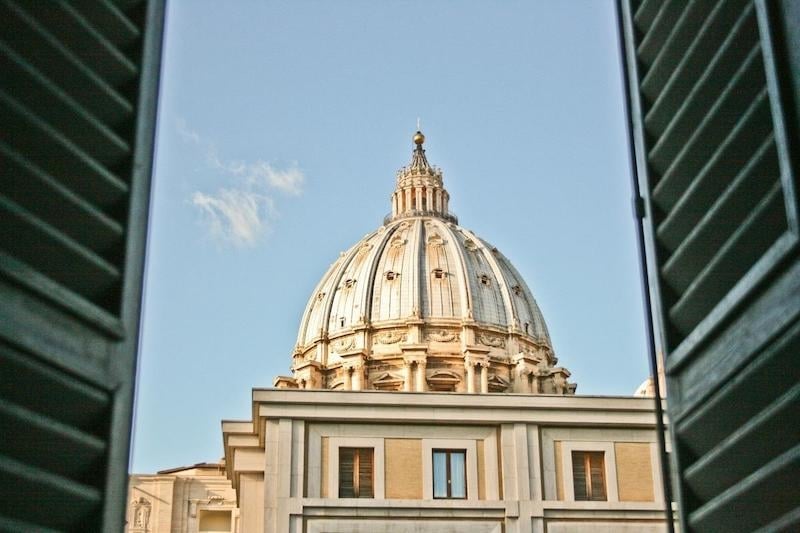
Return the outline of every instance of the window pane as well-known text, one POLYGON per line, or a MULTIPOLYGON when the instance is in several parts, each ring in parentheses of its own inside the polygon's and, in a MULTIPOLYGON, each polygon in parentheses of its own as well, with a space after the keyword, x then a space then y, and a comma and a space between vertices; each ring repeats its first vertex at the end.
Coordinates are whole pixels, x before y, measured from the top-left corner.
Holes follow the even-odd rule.
POLYGON ((433 494, 434 498, 447 498, 447 456, 446 452, 439 452, 437 451, 433 453, 433 473, 434 489, 433 494))
POLYGON ((465 460, 465 452, 450 452, 451 498, 466 498, 465 460))

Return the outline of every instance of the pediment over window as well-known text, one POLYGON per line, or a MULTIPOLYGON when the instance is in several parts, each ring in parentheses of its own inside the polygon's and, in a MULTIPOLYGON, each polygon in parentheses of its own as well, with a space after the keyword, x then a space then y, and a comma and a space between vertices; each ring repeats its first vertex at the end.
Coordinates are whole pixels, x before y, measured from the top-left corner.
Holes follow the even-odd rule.
POLYGON ((444 391, 451 392, 455 391, 456 386, 461 382, 461 376, 453 372, 444 370, 437 371, 427 378, 429 389, 433 391, 444 391))
POLYGON ((508 389, 510 384, 508 380, 496 375, 491 375, 488 379, 488 386, 489 392, 506 392, 508 389))
POLYGON ((374 389, 387 391, 395 390, 400 390, 404 380, 400 375, 387 372, 382 374, 377 378, 371 381, 374 389))

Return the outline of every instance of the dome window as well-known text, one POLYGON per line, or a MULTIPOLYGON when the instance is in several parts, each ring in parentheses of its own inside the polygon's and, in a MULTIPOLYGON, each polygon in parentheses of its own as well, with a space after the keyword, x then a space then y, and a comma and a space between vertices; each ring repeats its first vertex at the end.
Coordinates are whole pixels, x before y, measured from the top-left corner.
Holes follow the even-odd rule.
POLYGON ((445 275, 445 274, 443 270, 439 268, 432 270, 433 277, 436 279, 443 279, 445 275))
POLYGON ((483 274, 479 276, 480 283, 485 286, 489 286, 490 284, 490 279, 488 275, 484 274, 483 274))
POLYGON ((387 281, 392 281, 396 279, 399 274, 399 273, 392 271, 387 271, 385 275, 387 281))
POLYGON ((345 317, 339 317, 339 325, 340 327, 344 327, 345 325, 345 317))
POLYGON ((525 322, 524 325, 524 330, 526 334, 529 334, 530 324, 529 322, 525 322))
POLYGON ((356 281, 357 280, 352 279, 348 279, 344 281, 344 287, 348 289, 352 288, 355 285, 356 281))
POLYGON ((521 286, 519 284, 512 286, 512 291, 513 291, 515 295, 520 296, 522 292, 521 286))

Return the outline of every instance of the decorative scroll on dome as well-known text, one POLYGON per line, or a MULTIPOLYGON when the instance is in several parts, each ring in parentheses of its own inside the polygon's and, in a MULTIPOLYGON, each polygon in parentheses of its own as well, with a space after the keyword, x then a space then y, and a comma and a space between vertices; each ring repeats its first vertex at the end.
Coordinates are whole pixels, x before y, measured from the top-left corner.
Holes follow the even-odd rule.
POLYGON ((399 342, 405 342, 407 337, 405 332, 401 331, 387 331, 378 333, 374 336, 374 340, 376 343, 388 345, 389 344, 395 344, 399 342))
POLYGON ((430 341, 439 342, 451 342, 458 341, 460 337, 458 332, 456 332, 445 330, 436 330, 430 331, 426 334, 426 340, 430 341))
POLYGON ((481 332, 478 336, 478 341, 480 344, 492 347, 501 348, 505 348, 505 341, 502 337, 481 332))
POLYGON ((336 352, 341 352, 346 351, 352 349, 355 345, 355 340, 353 336, 349 336, 335 340, 332 344, 333 347, 336 352))

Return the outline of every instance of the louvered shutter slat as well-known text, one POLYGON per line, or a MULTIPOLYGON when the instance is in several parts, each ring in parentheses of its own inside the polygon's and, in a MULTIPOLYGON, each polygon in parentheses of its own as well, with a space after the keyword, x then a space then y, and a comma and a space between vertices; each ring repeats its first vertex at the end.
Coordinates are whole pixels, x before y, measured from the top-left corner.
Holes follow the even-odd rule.
POLYGON ((9 518, 22 520, 30 516, 37 516, 37 524, 65 531, 84 530, 99 530, 91 525, 93 516, 101 500, 101 493, 98 489, 70 480, 47 471, 26 465, 6 456, 0 455, 0 484, 7 487, 13 487, 5 497, 4 505, 9 511, 9 518), (46 512, 42 512, 42 507, 46 507, 46 512), (86 529, 82 529, 83 524, 87 524, 86 529))
POLYGON ((24 159, 7 145, 0 141, 0 178, 4 185, 0 189, 0 193, 51 225, 58 225, 67 235, 109 260, 114 260, 119 253, 119 245, 123 236, 122 225, 70 190, 58 181, 30 162, 24 159))
POLYGON ((785 228, 785 220, 781 209, 784 205, 780 183, 774 183, 770 191, 747 217, 720 249, 715 253, 710 261, 685 290, 680 298, 669 310, 669 315, 682 336, 686 336, 713 308, 722 298, 768 250, 777 240, 785 228))
POLYGON ((685 57, 685 51, 679 42, 688 39, 692 39, 696 34, 715 4, 714 0, 693 0, 687 4, 672 29, 666 45, 661 48, 642 82, 642 93, 652 101, 657 95, 657 90, 665 85, 668 79, 675 69, 678 62, 685 57))
POLYGON ((34 114, 13 97, 0 91, 0 119, 12 129, 0 133, 0 139, 24 156, 35 159, 45 171, 56 177, 69 188, 100 207, 105 211, 113 213, 119 202, 125 198, 129 187, 120 178, 70 141, 49 124, 34 114))
POLYGON ((42 221, 11 201, 0 196, 0 216, 5 222, 5 226, 0 232, 0 248, 4 249, 42 273, 99 306, 112 312, 116 309, 117 301, 108 293, 116 288, 120 278, 120 271, 113 265, 67 236, 55 227, 42 221))
POLYGON ((359 478, 359 498, 374 498, 373 487, 373 451, 370 449, 361 449, 359 452, 359 470, 358 474, 359 478))
POLYGON ((638 53, 640 61, 645 65, 651 65, 675 24, 686 5, 685 0, 666 0, 659 10, 639 46, 638 53))
POLYGON ((686 470, 686 482, 699 497, 710 498, 721 489, 725 489, 734 485, 752 471, 763 466, 763 457, 778 456, 794 445, 797 435, 786 429, 786 422, 790 420, 800 420, 800 384, 797 384, 780 397, 767 408, 746 422, 733 433, 720 442, 708 453, 686 470), (759 440, 763 455, 756 455, 748 452, 753 439, 759 440), (759 435, 771 435, 769 439, 760 438, 759 435))
POLYGON ((124 85, 136 77, 137 69, 134 63, 119 49, 93 26, 82 14, 67 2, 59 2, 45 4, 33 2, 25 6, 26 11, 61 42, 88 68, 97 76, 110 85, 124 85))
POLYGON ((747 109, 743 118, 693 181, 685 190, 657 228, 657 237, 668 253, 672 253, 692 231, 705 215, 707 207, 718 202, 717 198, 729 191, 734 191, 745 181, 765 175, 778 175, 777 155, 771 130, 768 100, 764 98, 756 101, 751 109, 747 109), (753 137, 765 139, 758 145, 752 142, 753 137))
POLYGON ((753 159, 734 180, 715 200, 710 201, 706 211, 687 235, 682 236, 677 248, 666 261, 663 269, 664 279, 679 291, 683 292, 713 257, 713 251, 720 248, 732 235, 768 193, 770 186, 776 183, 779 173, 775 160, 769 156, 774 155, 770 149, 772 145, 768 138, 763 150, 760 150, 753 159))
MULTIPOLYGON (((738 41, 743 41, 741 32, 754 30, 756 26, 747 23, 752 13, 752 9, 739 12, 735 9, 725 9, 723 3, 718 3, 716 7, 705 21, 697 37, 688 48, 680 61, 669 74, 666 81, 648 72, 642 83, 642 91, 652 104, 645 117, 645 126, 649 134, 658 137, 666 129, 667 125, 698 81, 704 79, 709 71, 714 69, 725 56, 725 52, 738 41)), ((733 0, 743 6, 751 0, 733 0)))
POLYGON ((642 0, 635 13, 634 19, 634 23, 637 29, 644 33, 649 29, 663 4, 663 0, 642 0))
POLYGON ((692 528, 704 531, 718 530, 737 531, 749 531, 763 525, 763 516, 780 516, 797 507, 796 495, 791 488, 800 476, 800 443, 774 459, 762 468, 756 471, 736 485, 723 492, 689 515, 689 523, 692 528))
POLYGON ((694 93, 687 100, 654 145, 647 159, 655 172, 663 174, 659 185, 661 190, 667 188, 676 189, 672 182, 679 183, 682 190, 685 185, 686 176, 693 176, 699 165, 707 160, 708 156, 736 123, 741 109, 745 109, 757 98, 760 91, 764 90, 763 85, 752 83, 752 77, 764 68, 761 62, 760 49, 756 46, 751 49, 742 65, 734 73, 719 96, 703 92, 694 93), (690 138, 686 145, 675 141, 684 138, 690 138))
POLYGON ((77 145, 83 150, 90 153, 107 167, 113 167, 119 164, 122 159, 130 155, 130 147, 118 134, 99 121, 63 91, 30 66, 15 52, 0 42, 0 67, 6 74, 1 83, 6 94, 14 94, 20 103, 77 145))
POLYGON ((116 6, 108 0, 71 0, 70 5, 82 14, 93 26, 99 32, 103 34, 105 38, 112 42, 122 50, 128 50, 140 36, 140 32, 137 26, 116 6))
POLYGON ((6 18, 6 23, 2 25, 1 39, 19 54, 24 56, 49 79, 58 79, 60 85, 68 94, 100 119, 116 127, 120 127, 133 117, 133 105, 116 89, 98 76, 78 59, 68 48, 55 37, 22 7, 9 0, 1 0, 0 5, 0 17, 6 18))

